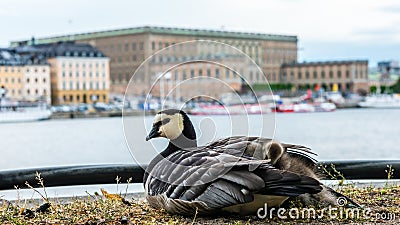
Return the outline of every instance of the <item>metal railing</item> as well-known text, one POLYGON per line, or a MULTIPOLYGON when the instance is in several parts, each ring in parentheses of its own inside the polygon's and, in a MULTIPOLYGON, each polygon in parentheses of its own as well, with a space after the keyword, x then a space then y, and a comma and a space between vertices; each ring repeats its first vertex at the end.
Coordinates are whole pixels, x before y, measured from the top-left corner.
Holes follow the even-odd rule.
MULTIPOLYGON (((121 178, 119 182, 124 182, 131 178, 131 183, 143 183, 144 166, 125 164, 107 164, 103 165, 64 166, 56 167, 34 168, 29 169, 11 170, 0 171, 0 190, 14 189, 15 185, 21 188, 26 188, 25 181, 34 187, 38 187, 37 180, 35 180, 36 172, 40 173, 45 182, 46 187, 78 185, 103 184, 110 184, 114 183, 117 176, 121 178)), ((390 179, 400 179, 400 160, 378 160, 376 161, 325 161, 320 163, 331 173, 335 174, 339 173, 345 178, 349 180, 360 179, 377 180, 388 179, 388 165, 394 171, 390 179)))

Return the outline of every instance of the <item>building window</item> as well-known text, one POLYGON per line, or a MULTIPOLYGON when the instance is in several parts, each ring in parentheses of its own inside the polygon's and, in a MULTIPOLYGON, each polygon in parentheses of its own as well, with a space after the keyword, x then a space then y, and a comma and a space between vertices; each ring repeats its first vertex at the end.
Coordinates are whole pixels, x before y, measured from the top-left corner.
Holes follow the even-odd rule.
POLYGON ((27 93, 29 96, 30 92, 30 89, 27 89, 27 93))
POLYGON ((178 71, 175 71, 174 74, 174 80, 177 81, 178 79, 178 71))
POLYGON ((69 97, 69 101, 72 102, 73 100, 73 95, 70 95, 69 97))
POLYGON ((137 56, 135 55, 133 55, 132 58, 133 61, 137 61, 137 56))
POLYGON ((71 73, 70 71, 69 76, 72 77, 72 72, 71 73))
POLYGON ((43 78, 43 83, 46 83, 46 78, 43 78))
POLYGON ((70 90, 73 90, 73 83, 74 82, 70 81, 70 90))
POLYGON ((186 70, 184 70, 182 76, 182 80, 186 80, 186 70))
MULTIPOLYGON (((28 79, 27 77, 26 82, 29 83, 30 81, 29 77, 28 79)), ((7 77, 6 80, 7 82, 7 77)))
POLYGON ((80 87, 79 86, 79 82, 77 82, 76 84, 76 88, 78 91, 80 87))
POLYGON ((317 72, 315 70, 313 73, 313 78, 316 79, 317 79, 317 72))
POLYGON ((66 90, 66 85, 65 80, 62 84, 63 91, 64 90, 66 90))
POLYGON ((333 71, 330 71, 329 74, 330 79, 333 79, 333 71))
POLYGON ((84 70, 82 73, 83 78, 84 77, 86 76, 86 72, 84 70))
POLYGON ((202 69, 199 69, 198 72, 199 76, 202 76, 202 69))
POLYGON ((340 80, 341 76, 341 71, 337 71, 337 76, 340 80))
POLYGON ((139 45, 140 50, 143 50, 144 48, 144 43, 142 42, 140 42, 139 45))
POLYGON ((106 82, 103 82, 103 90, 106 90, 106 82))
POLYGON ((230 74, 230 72, 229 68, 226 68, 226 78, 229 78, 230 74))
POLYGON ((346 78, 350 78, 350 73, 348 69, 346 72, 346 78))
POLYGON ((80 100, 80 95, 77 95, 76 98, 79 103, 80 100))
POLYGON ((152 48, 151 46, 152 50, 155 50, 155 42, 153 40, 151 44, 152 48))
POLYGON ((210 77, 211 77, 211 70, 209 69, 207 69, 207 76, 210 77))
MULTIPOLYGON (((302 78, 302 73, 300 72, 298 72, 298 79, 301 80, 302 78)), ((295 78, 294 77, 294 74, 292 72, 291 77, 295 78)), ((292 78, 292 80, 293 80, 293 79, 292 78)))
POLYGON ((321 78, 324 79, 325 77, 325 71, 322 71, 321 74, 321 78))
POLYGON ((159 50, 162 49, 162 42, 159 42, 158 47, 159 50))
MULTIPOLYGON (((217 67, 215 70, 216 78, 219 78, 219 69, 217 67)), ((251 75, 252 77, 252 72, 251 75)))
POLYGON ((306 75, 306 79, 309 79, 310 78, 310 74, 307 70, 305 74, 306 75))
POLYGON ((76 72, 76 77, 79 77, 79 72, 76 72))
POLYGON ((194 79, 194 72, 195 74, 194 69, 191 69, 190 74, 192 79, 193 77, 194 79))
POLYGON ((96 89, 99 90, 101 88, 99 86, 99 82, 96 82, 96 89))
POLYGON ((132 43, 132 50, 135 51, 136 49, 136 43, 132 43))

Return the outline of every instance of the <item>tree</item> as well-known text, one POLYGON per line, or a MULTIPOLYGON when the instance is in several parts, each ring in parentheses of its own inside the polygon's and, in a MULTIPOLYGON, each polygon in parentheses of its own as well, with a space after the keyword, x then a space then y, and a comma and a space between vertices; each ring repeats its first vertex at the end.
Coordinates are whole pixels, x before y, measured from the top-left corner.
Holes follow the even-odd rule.
POLYGON ((396 83, 392 86, 391 87, 392 91, 395 93, 400 93, 400 77, 399 77, 396 83))

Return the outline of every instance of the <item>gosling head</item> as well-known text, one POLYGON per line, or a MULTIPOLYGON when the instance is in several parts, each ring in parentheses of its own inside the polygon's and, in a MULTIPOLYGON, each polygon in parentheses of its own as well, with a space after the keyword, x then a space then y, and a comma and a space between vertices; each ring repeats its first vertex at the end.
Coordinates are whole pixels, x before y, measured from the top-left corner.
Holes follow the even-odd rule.
POLYGON ((152 128, 150 132, 146 138, 146 142, 147 141, 154 138, 161 137, 169 139, 171 141, 176 141, 180 144, 186 146, 188 140, 195 140, 196 136, 194 128, 189 118, 185 112, 181 110, 173 109, 167 109, 169 110, 164 110, 156 114, 155 118, 153 122, 152 128))

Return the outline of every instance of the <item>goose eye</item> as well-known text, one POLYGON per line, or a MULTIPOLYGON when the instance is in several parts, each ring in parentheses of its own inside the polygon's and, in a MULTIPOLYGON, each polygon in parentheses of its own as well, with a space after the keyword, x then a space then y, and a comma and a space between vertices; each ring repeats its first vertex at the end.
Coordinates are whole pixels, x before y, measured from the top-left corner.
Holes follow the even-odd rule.
POLYGON ((163 119, 161 123, 163 124, 161 125, 164 125, 170 121, 170 118, 165 118, 167 119, 163 119))

